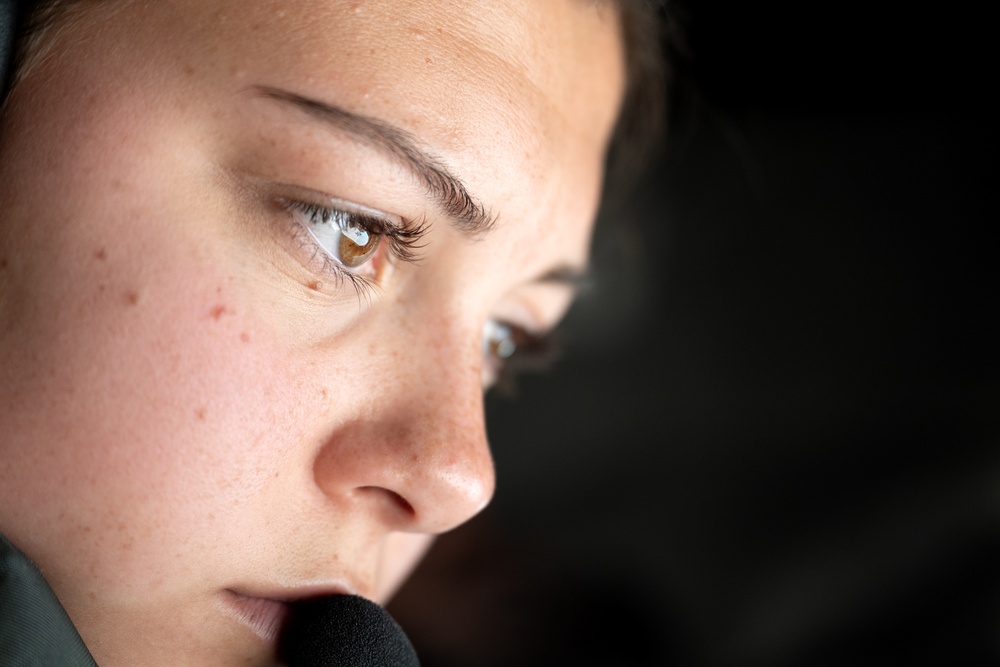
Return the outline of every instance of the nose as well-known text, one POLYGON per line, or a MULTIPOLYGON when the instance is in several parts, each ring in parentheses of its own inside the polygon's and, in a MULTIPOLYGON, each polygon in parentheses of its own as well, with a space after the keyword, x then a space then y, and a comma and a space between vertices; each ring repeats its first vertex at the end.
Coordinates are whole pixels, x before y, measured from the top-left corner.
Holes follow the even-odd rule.
POLYGON ((349 420, 335 427, 314 461, 315 480, 325 495, 348 511, 362 512, 367 516, 373 516, 389 530, 435 534, 450 530, 472 517, 488 504, 495 486, 494 470, 485 431, 480 344, 471 327, 461 331, 452 326, 444 325, 411 335, 391 337, 398 343, 364 346, 365 368, 360 385, 337 393, 341 400, 354 400, 349 420))

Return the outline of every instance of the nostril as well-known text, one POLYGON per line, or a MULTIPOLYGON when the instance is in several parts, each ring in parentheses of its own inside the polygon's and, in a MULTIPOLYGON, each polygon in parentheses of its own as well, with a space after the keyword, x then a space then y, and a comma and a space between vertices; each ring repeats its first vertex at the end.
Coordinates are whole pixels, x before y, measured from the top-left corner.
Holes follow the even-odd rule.
POLYGON ((385 511, 393 516, 399 521, 413 521, 417 514, 415 509, 411 503, 404 497, 398 493, 389 489, 378 486, 362 486, 355 490, 356 494, 362 495, 372 498, 375 502, 385 506, 385 511))

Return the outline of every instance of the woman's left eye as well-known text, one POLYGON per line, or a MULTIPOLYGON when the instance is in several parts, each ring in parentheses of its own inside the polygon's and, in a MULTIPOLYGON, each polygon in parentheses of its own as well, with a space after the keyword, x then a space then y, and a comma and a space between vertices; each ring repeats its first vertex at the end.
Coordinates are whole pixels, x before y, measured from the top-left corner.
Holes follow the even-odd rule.
POLYGON ((491 319, 484 324, 482 343, 484 360, 483 371, 483 384, 487 389, 495 385, 504 393, 511 393, 514 389, 517 375, 526 372, 536 372, 548 369, 559 355, 559 347, 553 334, 537 335, 515 325, 491 319))

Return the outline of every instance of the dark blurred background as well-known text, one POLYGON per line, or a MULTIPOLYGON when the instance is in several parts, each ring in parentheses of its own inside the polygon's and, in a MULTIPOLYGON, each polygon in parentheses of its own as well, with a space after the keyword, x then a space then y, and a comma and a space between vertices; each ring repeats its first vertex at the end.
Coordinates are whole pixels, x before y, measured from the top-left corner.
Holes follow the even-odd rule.
POLYGON ((690 0, 670 7, 686 36, 688 57, 676 66, 668 143, 631 198, 607 209, 594 246, 596 285, 566 322, 567 356, 548 375, 522 378, 515 398, 490 397, 488 417, 500 485, 493 505, 469 525, 442 539, 390 608, 411 635, 426 667, 569 665, 775 666, 923 664, 1000 665, 1000 442, 996 256, 1000 247, 988 231, 999 219, 993 189, 995 86, 987 11, 970 5, 854 5, 690 0))

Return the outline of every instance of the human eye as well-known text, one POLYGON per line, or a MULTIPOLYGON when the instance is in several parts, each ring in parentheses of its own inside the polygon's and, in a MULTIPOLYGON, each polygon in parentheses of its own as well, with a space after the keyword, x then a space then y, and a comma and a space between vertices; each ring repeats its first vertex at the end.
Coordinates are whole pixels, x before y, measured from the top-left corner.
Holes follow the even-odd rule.
POLYGON ((309 254, 315 269, 333 277, 338 283, 347 279, 360 291, 367 290, 377 284, 386 263, 395 261, 416 262, 421 239, 426 230, 423 224, 412 224, 401 218, 338 199, 324 198, 324 203, 303 198, 283 198, 280 203, 291 219, 293 235, 309 254))
POLYGON ((485 388, 495 387, 504 394, 512 394, 516 388, 517 377, 526 372, 537 372, 547 370, 561 354, 557 338, 553 333, 537 334, 511 323, 490 319, 485 323, 483 333, 483 384, 485 388))

